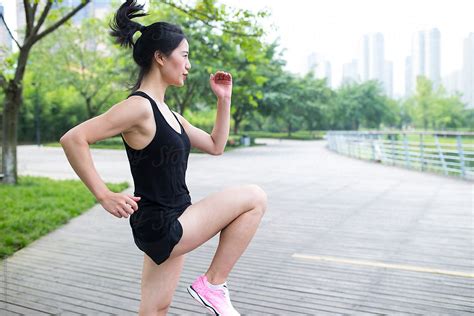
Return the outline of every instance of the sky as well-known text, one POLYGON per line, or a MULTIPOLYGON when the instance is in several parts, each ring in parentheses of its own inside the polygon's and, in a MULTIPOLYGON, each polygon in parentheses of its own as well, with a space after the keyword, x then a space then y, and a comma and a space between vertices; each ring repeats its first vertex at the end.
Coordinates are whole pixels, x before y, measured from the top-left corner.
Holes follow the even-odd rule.
MULTIPOLYGON (((394 93, 401 95, 404 89, 404 67, 405 57, 411 54, 411 38, 415 32, 436 27, 441 31, 441 75, 444 76, 462 67, 463 40, 470 32, 474 32, 474 19, 472 15, 473 0, 325 0, 294 0, 290 1, 260 0, 218 0, 219 2, 238 8, 243 8, 255 11, 267 8, 272 14, 261 24, 269 30, 272 24, 276 29, 270 32, 265 41, 271 41, 278 37, 280 46, 286 50, 284 56, 287 61, 287 70, 297 73, 304 73, 308 55, 313 52, 323 55, 332 65, 333 86, 337 87, 342 78, 342 65, 359 56, 360 52, 359 44, 363 34, 380 32, 384 35, 385 45, 385 59, 394 62, 394 93)), ((7 23, 14 25, 16 17, 13 0, 0 0, 5 5, 7 23)))
POLYGON ((278 29, 269 38, 279 37, 281 46, 287 49, 285 56, 288 71, 302 73, 305 69, 308 56, 312 51, 322 55, 332 63, 333 83, 336 87, 342 79, 342 65, 360 56, 360 41, 365 33, 381 32, 384 36, 385 44, 385 59, 394 62, 394 92, 401 95, 404 91, 405 57, 410 55, 412 37, 415 32, 436 27, 441 31, 441 74, 444 76, 462 67, 463 40, 474 30, 473 6, 474 0, 398 0, 394 1, 380 0, 327 0, 323 1, 297 0, 288 1, 254 0, 219 0, 232 6, 256 11, 266 7, 272 12, 271 21, 278 29))

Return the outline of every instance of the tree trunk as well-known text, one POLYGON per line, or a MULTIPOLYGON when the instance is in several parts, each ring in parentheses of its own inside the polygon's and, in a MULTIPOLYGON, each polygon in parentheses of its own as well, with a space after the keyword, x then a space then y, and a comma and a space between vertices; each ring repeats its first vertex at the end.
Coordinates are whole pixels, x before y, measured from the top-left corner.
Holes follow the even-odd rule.
POLYGON ((3 172, 4 175, 3 182, 10 184, 17 184, 17 127, 19 112, 19 106, 22 102, 21 98, 22 90, 21 86, 14 84, 16 83, 12 80, 8 82, 8 86, 6 90, 3 115, 3 131, 2 150, 3 172))
POLYGON ((240 124, 240 120, 236 120, 234 117, 234 134, 237 135, 238 133, 239 126, 240 124))

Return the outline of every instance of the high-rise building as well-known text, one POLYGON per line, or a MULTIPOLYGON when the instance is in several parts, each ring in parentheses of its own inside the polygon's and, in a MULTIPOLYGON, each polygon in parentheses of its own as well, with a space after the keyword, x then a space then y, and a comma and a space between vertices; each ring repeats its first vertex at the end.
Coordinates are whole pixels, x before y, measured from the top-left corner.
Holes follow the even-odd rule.
POLYGON ((24 6, 24 1, 22 0, 17 0, 16 3, 16 19, 17 17, 16 35, 17 41, 21 44, 23 44, 25 31, 26 21, 24 6))
POLYGON ((464 41, 463 54, 462 82, 463 90, 463 101, 467 103, 469 108, 474 108, 474 33, 471 32, 468 36, 464 41))
MULTIPOLYGON (((78 24, 85 18, 90 17, 103 18, 111 11, 112 0, 93 0, 83 8, 72 17, 72 21, 74 24, 78 24)), ((17 0, 16 6, 17 14, 17 31, 19 31, 18 37, 21 42, 23 42, 24 30, 26 23, 24 9, 23 0, 17 0)), ((52 9, 56 9, 60 7, 75 7, 81 3, 81 0, 64 0, 60 3, 56 2, 53 3, 52 9)))
POLYGON ((392 96, 392 90, 393 82, 392 78, 393 74, 393 67, 391 66, 391 62, 385 61, 384 44, 384 36, 380 33, 372 33, 370 34, 366 34, 362 39, 362 51, 360 73, 361 81, 372 80, 376 80, 381 83, 384 91, 388 96, 392 96))
POLYGON ((312 52, 308 57, 307 62, 307 66, 308 72, 313 71, 316 78, 321 79, 326 79, 328 86, 332 86, 332 71, 331 64, 326 58, 319 54, 312 52))
POLYGON ((413 57, 411 56, 407 56, 405 59, 405 94, 407 95, 413 91, 412 83, 413 63, 413 57))
POLYGON ((430 30, 426 32, 426 37, 425 41, 426 45, 426 75, 429 79, 433 81, 434 87, 438 86, 440 84, 441 74, 441 63, 440 58, 441 52, 440 43, 441 39, 440 32, 437 28, 430 30))
MULTIPOLYGON (((101 18, 105 17, 109 12, 110 14, 110 9, 112 4, 112 0, 93 0, 73 16, 72 20, 74 24, 78 24, 85 18, 89 18, 93 17, 97 18, 101 18)), ((61 3, 55 4, 55 7, 77 7, 81 2, 81 0, 63 0, 61 3)))
POLYGON ((441 83, 441 67, 440 54, 441 38, 440 31, 436 28, 433 29, 420 31, 413 35, 410 67, 406 67, 406 73, 405 75, 406 81, 405 85, 406 89, 405 93, 408 96, 414 93, 416 89, 416 81, 418 76, 425 76, 433 82, 433 87, 436 88, 441 83))
POLYGON ((364 81, 368 80, 369 74, 370 56, 369 51, 370 53, 369 44, 369 39, 367 35, 363 37, 362 42, 361 56, 360 61, 361 59, 360 67, 359 72, 360 70, 360 76, 362 80, 363 81, 364 81))
MULTIPOLYGON (((112 0, 93 0, 89 3, 73 16, 71 20, 74 25, 79 25, 83 19, 95 17, 101 19, 111 12, 112 0)), ((17 23, 18 37, 21 44, 23 41, 25 26, 26 26, 23 0, 17 0, 16 10, 17 8, 17 23)), ((71 9, 78 6, 81 2, 81 0, 64 0, 61 2, 54 2, 51 9, 65 8, 69 8, 71 9)), ((87 47, 93 49, 97 44, 95 38, 89 38, 87 41, 87 47)), ((105 46, 100 43, 98 49, 105 51, 105 46)), ((41 6, 39 10, 42 10, 41 6)))
POLYGON ((385 61, 384 65, 383 74, 383 80, 385 91, 387 96, 392 97, 393 93, 393 62, 389 61, 385 61))
MULTIPOLYGON (((7 28, 3 22, 4 19, 0 19, 0 58, 2 61, 4 57, 10 53, 12 49, 12 39, 7 29, 7 28)), ((4 15, 4 8, 2 4, 0 4, 0 13, 3 17, 4 15)))
POLYGON ((358 68, 359 64, 357 60, 353 59, 351 62, 343 64, 343 70, 342 81, 343 83, 350 82, 359 82, 361 79, 358 68))
POLYGON ((442 81, 443 86, 449 94, 461 93, 462 95, 463 91, 463 87, 462 72, 463 71, 457 70, 443 76, 442 81))

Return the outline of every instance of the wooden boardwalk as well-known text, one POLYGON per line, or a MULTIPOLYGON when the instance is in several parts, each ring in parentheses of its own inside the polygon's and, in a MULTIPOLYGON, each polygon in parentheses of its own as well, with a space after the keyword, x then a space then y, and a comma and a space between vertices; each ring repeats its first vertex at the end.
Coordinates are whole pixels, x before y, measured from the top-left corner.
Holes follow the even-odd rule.
MULTIPOLYGON (((233 270, 228 281, 234 306, 244 315, 369 315, 373 314, 406 315, 468 315, 474 313, 473 183, 461 180, 362 161, 338 155, 327 150, 324 142, 284 141, 269 141, 267 146, 240 149, 217 157, 191 154, 188 170, 188 183, 194 203, 212 192, 234 184, 256 183, 263 187, 269 198, 268 210, 253 241, 233 270)), ((1 264, 0 295, 0 315, 136 315, 139 306, 142 253, 134 246, 127 219, 117 219, 98 206, 16 253, 1 264)), ((204 315, 206 310, 193 301, 185 287, 209 266, 218 241, 216 237, 189 254, 170 311, 170 315, 204 315)), ((70 171, 60 150, 19 147, 20 173, 51 175, 55 177, 67 177, 70 171)), ((129 179, 124 153, 94 151, 97 167, 105 179, 129 179)))

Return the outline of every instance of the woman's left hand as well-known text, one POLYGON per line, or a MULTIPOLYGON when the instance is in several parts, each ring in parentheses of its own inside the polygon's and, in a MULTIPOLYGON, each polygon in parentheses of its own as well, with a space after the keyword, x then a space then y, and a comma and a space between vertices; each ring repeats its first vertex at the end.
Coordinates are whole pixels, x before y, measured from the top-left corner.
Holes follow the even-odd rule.
POLYGON ((211 74, 210 77, 210 83, 212 91, 213 91, 217 98, 231 98, 232 90, 232 78, 231 74, 226 72, 221 71, 217 71, 215 75, 211 74))

